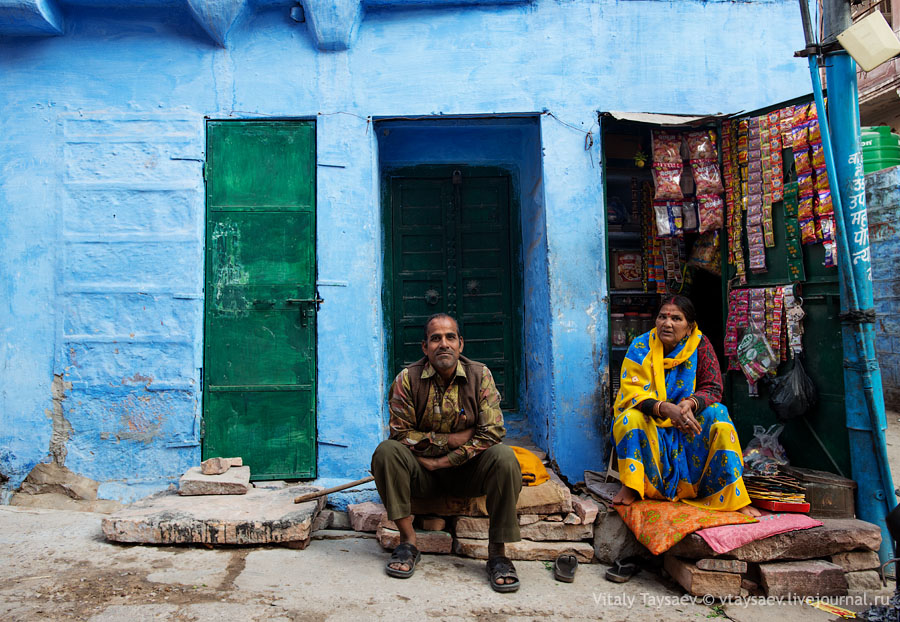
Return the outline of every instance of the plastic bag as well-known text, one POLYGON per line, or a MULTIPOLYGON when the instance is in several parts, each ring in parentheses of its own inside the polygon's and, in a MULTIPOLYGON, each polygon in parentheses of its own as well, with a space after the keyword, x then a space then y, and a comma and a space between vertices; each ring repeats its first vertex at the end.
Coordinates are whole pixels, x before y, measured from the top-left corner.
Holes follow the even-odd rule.
POLYGON ((794 364, 791 370, 784 375, 775 378, 772 382, 769 404, 780 421, 787 421, 804 415, 817 401, 817 390, 810 377, 806 374, 801 357, 797 356, 794 360, 794 364))
POLYGON ((710 231, 700 235, 695 242, 692 248, 688 264, 708 271, 719 276, 721 275, 721 255, 718 231, 710 231))
POLYGON ((780 445, 778 438, 783 429, 783 425, 775 424, 767 429, 762 426, 754 426, 754 436, 744 449, 743 455, 745 470, 751 470, 761 474, 772 475, 778 472, 778 466, 789 464, 784 448, 780 445))
POLYGON ((750 384, 754 384, 761 378, 770 372, 774 372, 777 367, 779 360, 773 352, 764 332, 756 323, 751 323, 746 329, 737 347, 737 355, 739 366, 750 384))

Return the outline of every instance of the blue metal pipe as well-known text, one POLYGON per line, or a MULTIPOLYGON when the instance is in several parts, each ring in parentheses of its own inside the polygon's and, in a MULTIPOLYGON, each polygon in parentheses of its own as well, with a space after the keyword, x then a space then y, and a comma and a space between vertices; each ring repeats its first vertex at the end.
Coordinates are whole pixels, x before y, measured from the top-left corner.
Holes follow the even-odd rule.
MULTIPOLYGON (((842 330, 844 357, 845 405, 853 478, 857 483, 857 515, 881 527, 882 541, 879 555, 883 562, 894 557, 893 544, 884 519, 896 504, 884 433, 886 426, 880 373, 874 351, 874 330, 871 323, 861 321, 863 312, 874 314, 870 256, 865 198, 865 183, 860 141, 858 98, 855 63, 844 50, 827 55, 826 76, 829 87, 830 114, 826 111, 822 91, 816 43, 813 38, 807 0, 800 0, 811 77, 821 131, 827 171, 831 184, 837 236, 839 273, 841 285, 841 311, 848 319, 842 330)), ((849 15, 840 4, 830 3, 828 17, 831 25, 839 27, 849 21, 849 15)))

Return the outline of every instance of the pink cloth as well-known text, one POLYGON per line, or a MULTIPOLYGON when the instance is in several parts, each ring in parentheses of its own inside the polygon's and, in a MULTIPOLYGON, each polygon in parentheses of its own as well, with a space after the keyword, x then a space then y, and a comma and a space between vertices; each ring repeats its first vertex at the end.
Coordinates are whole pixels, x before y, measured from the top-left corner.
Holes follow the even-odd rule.
POLYGON ((821 526, 823 523, 804 514, 794 513, 765 514, 756 523, 727 525, 702 529, 695 532, 718 554, 722 554, 754 541, 774 535, 791 531, 821 526))

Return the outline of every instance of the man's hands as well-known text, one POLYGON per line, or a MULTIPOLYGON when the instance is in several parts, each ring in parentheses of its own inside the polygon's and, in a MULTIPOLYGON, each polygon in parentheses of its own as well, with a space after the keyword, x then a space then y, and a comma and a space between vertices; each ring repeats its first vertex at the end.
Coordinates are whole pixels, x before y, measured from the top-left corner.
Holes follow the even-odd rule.
POLYGON ((686 434, 699 434, 702 430, 693 413, 694 402, 689 399, 684 399, 676 405, 671 403, 665 402, 660 403, 659 410, 659 414, 663 419, 667 418, 671 420, 674 427, 682 432, 686 434))
POLYGON ((439 469, 451 467, 452 465, 447 455, 436 458, 429 458, 420 456, 416 456, 416 458, 422 467, 429 471, 433 471, 439 469))
POLYGON ((447 443, 450 450, 455 449, 467 443, 474 435, 475 428, 474 427, 459 432, 449 433, 447 443))

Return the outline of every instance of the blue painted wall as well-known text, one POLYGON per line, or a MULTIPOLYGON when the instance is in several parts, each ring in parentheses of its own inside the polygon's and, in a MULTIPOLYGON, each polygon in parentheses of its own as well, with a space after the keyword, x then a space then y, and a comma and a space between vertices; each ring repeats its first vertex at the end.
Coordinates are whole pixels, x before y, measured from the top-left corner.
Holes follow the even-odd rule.
POLYGON ((885 406, 895 410, 900 409, 900 264, 896 261, 900 253, 900 166, 871 173, 866 176, 866 201, 872 258, 872 272, 874 299, 877 319, 875 326, 875 344, 881 372, 885 406))
POLYGON ((432 3, 365 2, 361 11, 342 1, 330 21, 308 9, 305 24, 287 1, 165 0, 0 0, 0 331, 0 471, 14 489, 37 462, 52 459, 101 482, 100 496, 129 500, 165 486, 198 459, 202 335, 204 118, 316 118, 318 163, 317 179, 319 292, 326 301, 319 316, 318 468, 322 478, 362 477, 372 449, 385 433, 386 343, 381 298, 383 276, 379 149, 371 120, 382 117, 532 113, 540 115, 518 148, 522 179, 535 179, 535 186, 520 188, 530 210, 523 219, 525 308, 535 322, 525 332, 527 418, 535 436, 573 482, 602 463, 606 431, 598 429, 606 361, 604 210, 596 110, 708 113, 752 109, 809 91, 805 64, 791 55, 803 46, 796 1, 735 2, 594 0, 435 7, 432 3), (16 6, 32 7, 26 20, 16 6), (20 38, 22 33, 62 35, 20 38))

